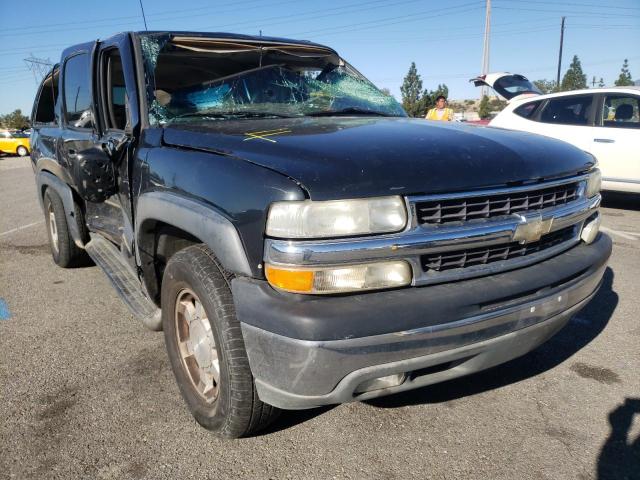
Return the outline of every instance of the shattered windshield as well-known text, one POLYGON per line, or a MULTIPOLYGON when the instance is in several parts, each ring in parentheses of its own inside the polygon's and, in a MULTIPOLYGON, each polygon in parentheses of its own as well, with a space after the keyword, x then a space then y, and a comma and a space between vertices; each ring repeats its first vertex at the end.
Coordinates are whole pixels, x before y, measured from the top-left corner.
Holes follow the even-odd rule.
POLYGON ((285 117, 351 115, 406 116, 405 112, 394 98, 383 93, 352 67, 330 50, 312 46, 288 45, 262 46, 203 39, 176 39, 143 37, 142 48, 146 66, 153 74, 147 75, 150 123, 157 125, 180 122, 266 117, 285 117))

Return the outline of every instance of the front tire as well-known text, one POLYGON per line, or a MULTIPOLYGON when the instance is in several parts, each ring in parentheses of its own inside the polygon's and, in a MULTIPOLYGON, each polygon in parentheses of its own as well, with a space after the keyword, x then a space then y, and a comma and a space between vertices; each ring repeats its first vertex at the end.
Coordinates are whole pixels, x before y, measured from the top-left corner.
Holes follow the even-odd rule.
POLYGON ((16 151, 17 155, 18 155, 21 157, 27 156, 29 153, 28 149, 26 147, 22 146, 18 146, 18 147, 16 151))
POLYGON ((236 316, 230 285, 230 277, 219 265, 212 252, 205 245, 194 245, 180 251, 171 257, 164 271, 161 296, 163 328, 169 359, 181 393, 191 413, 200 425, 227 438, 236 438, 250 435, 268 426, 279 414, 276 408, 264 403, 258 398, 244 345, 240 324, 236 316))

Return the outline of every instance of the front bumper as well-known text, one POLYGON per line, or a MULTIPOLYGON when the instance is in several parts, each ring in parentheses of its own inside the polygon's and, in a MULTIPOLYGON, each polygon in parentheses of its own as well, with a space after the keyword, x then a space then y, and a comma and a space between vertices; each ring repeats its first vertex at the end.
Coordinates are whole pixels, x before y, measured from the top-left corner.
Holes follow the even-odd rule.
POLYGON ((581 245, 555 257, 526 268, 481 278, 434 286, 349 296, 306 299, 300 296, 276 292, 264 283, 238 278, 233 281, 234 297, 252 370, 260 399, 280 408, 297 409, 367 399, 439 382, 488 368, 524 354, 539 345, 559 330, 596 292, 602 278, 611 249, 611 240, 603 234, 592 245, 581 245), (366 380, 404 372, 407 378, 398 386, 358 393, 358 387, 366 380))

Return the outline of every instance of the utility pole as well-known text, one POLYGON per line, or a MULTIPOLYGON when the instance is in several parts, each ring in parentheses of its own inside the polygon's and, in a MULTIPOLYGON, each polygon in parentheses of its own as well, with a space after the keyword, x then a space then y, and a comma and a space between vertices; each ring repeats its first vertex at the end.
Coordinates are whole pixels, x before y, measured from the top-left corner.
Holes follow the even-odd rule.
MULTIPOLYGON (((486 7, 485 26, 483 48, 482 75, 487 75, 489 72, 489 63, 490 41, 491 17, 491 0, 486 0, 486 7)), ((488 88, 484 85, 481 89, 481 98, 485 96, 488 88)))
POLYGON ((563 41, 565 25, 565 16, 563 16, 561 22, 561 28, 560 43, 559 52, 558 65, 557 74, 556 87, 559 91, 560 83, 561 67, 562 59, 563 41))

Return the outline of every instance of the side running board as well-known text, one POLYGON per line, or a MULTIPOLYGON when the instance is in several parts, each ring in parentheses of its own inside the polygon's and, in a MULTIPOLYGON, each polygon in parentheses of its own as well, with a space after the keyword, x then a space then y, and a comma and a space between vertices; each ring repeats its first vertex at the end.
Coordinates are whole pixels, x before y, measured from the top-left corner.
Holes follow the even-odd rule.
POLYGON ((99 235, 91 234, 91 239, 85 246, 85 250, 99 267, 104 271, 118 294, 131 311, 133 315, 141 319, 146 328, 157 331, 161 330, 161 310, 149 299, 144 294, 141 288, 140 283, 130 268, 125 262, 116 246, 99 235))

